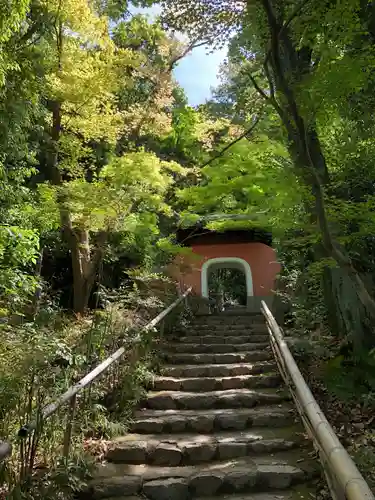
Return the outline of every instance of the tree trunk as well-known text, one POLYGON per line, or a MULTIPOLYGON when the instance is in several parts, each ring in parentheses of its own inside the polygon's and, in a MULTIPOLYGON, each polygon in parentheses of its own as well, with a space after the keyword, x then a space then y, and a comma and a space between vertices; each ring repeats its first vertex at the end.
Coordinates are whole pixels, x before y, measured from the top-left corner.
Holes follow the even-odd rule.
MULTIPOLYGON (((62 233, 67 240, 71 253, 73 276, 73 311, 79 314, 84 314, 87 309, 90 296, 95 280, 98 267, 102 257, 102 246, 104 242, 100 242, 100 245, 92 255, 90 247, 90 238, 89 231, 85 229, 73 228, 70 212, 66 202, 66 197, 61 190, 58 193, 57 199, 59 206, 62 233)), ((58 163, 59 143, 61 132, 61 104, 55 101, 52 105, 52 125, 51 138, 53 142, 53 146, 50 161, 50 178, 52 183, 57 186, 62 186, 63 182, 58 163)))
MULTIPOLYGON (((268 100, 276 109, 287 130, 290 143, 289 148, 298 174, 311 189, 315 203, 310 209, 311 217, 318 225, 322 237, 322 241, 327 253, 347 275, 351 280, 361 303, 373 322, 375 322, 375 302, 349 257, 343 253, 339 246, 335 241, 330 229, 324 202, 323 186, 328 180, 328 173, 325 159, 316 130, 312 126, 308 126, 306 121, 300 112, 294 90, 295 83, 301 81, 301 75, 312 72, 311 51, 302 48, 297 51, 288 32, 288 28, 281 21, 276 18, 272 0, 260 0, 267 18, 270 34, 270 47, 266 63, 273 74, 273 80, 278 93, 277 100, 271 88, 271 94, 268 100)), ((267 97, 263 92, 263 97, 267 97)))
MULTIPOLYGON (((66 196, 60 188, 57 197, 60 212, 61 230, 68 243, 71 253, 73 276, 73 308, 76 313, 80 314, 84 314, 87 309, 90 296, 97 275, 97 271, 103 255, 103 247, 107 236, 105 232, 99 233, 98 238, 97 247, 93 253, 90 248, 90 235, 88 230, 81 228, 73 228, 71 214, 66 202, 66 196)), ((50 132, 51 140, 51 152, 48 159, 49 173, 49 178, 52 184, 59 187, 63 187, 63 180, 61 172, 59 168, 59 143, 61 136, 62 110, 62 103, 57 101, 49 101, 48 107, 52 114, 52 127, 50 132)), ((60 21, 57 31, 56 47, 57 47, 58 70, 60 73, 63 48, 63 28, 60 21)))
POLYGON ((94 252, 91 252, 89 231, 85 229, 77 229, 70 232, 72 264, 73 274, 73 308, 76 313, 80 314, 84 314, 87 310, 90 297, 97 275, 98 269, 103 257, 104 249, 103 247, 107 237, 105 232, 100 233, 97 239, 98 240, 94 252))

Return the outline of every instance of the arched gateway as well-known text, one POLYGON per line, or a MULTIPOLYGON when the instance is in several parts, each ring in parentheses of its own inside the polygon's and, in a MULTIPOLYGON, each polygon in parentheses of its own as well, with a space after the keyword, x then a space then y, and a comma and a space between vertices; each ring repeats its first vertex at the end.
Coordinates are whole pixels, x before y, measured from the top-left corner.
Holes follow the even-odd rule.
POLYGON ((209 298, 209 272, 217 267, 232 268, 240 269, 244 273, 246 282, 246 289, 248 297, 253 296, 253 286, 251 269, 249 263, 245 260, 241 258, 237 257, 218 257, 216 258, 212 258, 205 261, 204 262, 201 268, 201 295, 205 298, 209 298))
POLYGON ((223 232, 210 231, 201 225, 191 228, 178 230, 177 238, 181 245, 190 247, 192 251, 191 256, 179 257, 176 261, 172 272, 175 278, 179 281, 181 288, 192 287, 194 295, 201 298, 201 302, 204 310, 210 296, 209 276, 219 268, 236 269, 243 273, 247 299, 246 303, 248 311, 259 311, 260 301, 265 300, 271 305, 276 278, 280 270, 280 266, 277 260, 275 252, 272 246, 272 238, 271 234, 261 230, 227 230, 223 232))

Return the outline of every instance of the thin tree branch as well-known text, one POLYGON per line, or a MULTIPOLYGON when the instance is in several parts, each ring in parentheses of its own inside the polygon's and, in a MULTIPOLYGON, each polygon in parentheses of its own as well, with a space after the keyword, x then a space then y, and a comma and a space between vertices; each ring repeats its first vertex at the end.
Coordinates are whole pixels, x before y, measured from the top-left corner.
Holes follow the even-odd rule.
POLYGON ((250 74, 249 77, 258 93, 268 102, 272 105, 279 115, 281 119, 285 125, 289 133, 292 134, 294 133, 293 127, 287 115, 282 108, 278 102, 274 95, 268 96, 264 91, 259 85, 254 76, 250 74))
POLYGON ((223 148, 211 158, 199 167, 201 169, 212 163, 215 160, 220 157, 233 146, 237 143, 244 138, 249 136, 254 130, 260 121, 262 117, 263 113, 262 114, 262 110, 257 116, 253 124, 238 137, 232 141, 223 148))
POLYGON ((261 96, 267 101, 271 101, 271 99, 264 91, 259 85, 257 81, 253 75, 249 73, 249 77, 254 87, 261 96))
POLYGON ((265 74, 269 84, 270 93, 270 97, 273 99, 275 99, 275 85, 273 79, 272 81, 271 73, 270 73, 267 60, 265 60, 263 65, 265 74))
POLYGON ((283 33, 285 30, 291 23, 300 13, 303 9, 311 0, 303 0, 299 5, 298 4, 289 17, 283 24, 280 29, 278 33, 278 37, 280 38, 280 37, 283 33))
POLYGON ((184 51, 179 55, 172 59, 168 67, 169 71, 172 71, 175 65, 182 59, 190 52, 196 48, 200 47, 201 46, 207 45, 208 41, 205 40, 205 41, 198 43, 195 41, 188 45, 184 51))
MULTIPOLYGON (((311 0, 303 0, 294 10, 289 17, 283 24, 276 34, 277 38, 279 39, 284 32, 289 26, 294 19, 298 16, 303 9, 311 0)), ((271 49, 269 49, 267 53, 265 58, 264 65, 266 65, 271 55, 271 49)))

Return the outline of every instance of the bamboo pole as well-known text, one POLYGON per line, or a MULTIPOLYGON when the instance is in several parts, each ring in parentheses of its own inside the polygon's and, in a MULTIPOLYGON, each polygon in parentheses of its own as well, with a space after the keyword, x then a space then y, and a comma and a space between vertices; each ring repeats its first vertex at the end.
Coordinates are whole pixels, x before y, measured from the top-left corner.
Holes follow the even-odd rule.
MULTIPOLYGON (((339 487, 347 500, 375 500, 375 498, 368 485, 344 447, 343 447, 338 438, 312 394, 301 373, 291 353, 280 328, 265 302, 261 302, 261 308, 269 327, 270 332, 276 342, 282 363, 293 386, 293 391, 299 403, 297 407, 301 414, 303 423, 307 420, 309 427, 308 432, 313 431, 313 437, 314 443, 324 455, 332 476, 337 480, 339 487)), ((331 493, 340 499, 340 491, 335 491, 331 493)))
MULTIPOLYGON (((79 382, 72 386, 64 393, 54 401, 43 408, 42 407, 41 414, 42 421, 54 414, 61 406, 68 402, 107 370, 112 364, 120 359, 124 353, 129 350, 129 344, 127 344, 120 348, 107 358, 94 369, 81 379, 79 382)), ((180 304, 191 291, 191 288, 189 288, 168 307, 146 325, 144 330, 147 331, 153 328, 165 318, 174 308, 180 304)), ((28 436, 37 426, 37 420, 34 420, 21 427, 18 433, 18 436, 24 438, 28 436)), ((133 344, 137 344, 141 339, 141 335, 137 335, 132 341, 133 344)))

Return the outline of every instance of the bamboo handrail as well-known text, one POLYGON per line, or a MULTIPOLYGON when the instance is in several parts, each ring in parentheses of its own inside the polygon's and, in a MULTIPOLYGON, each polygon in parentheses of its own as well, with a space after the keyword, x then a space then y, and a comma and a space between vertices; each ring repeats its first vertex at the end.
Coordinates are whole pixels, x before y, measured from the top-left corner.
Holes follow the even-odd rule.
POLYGON ((261 310, 266 320, 273 350, 283 378, 290 391, 307 431, 319 452, 324 465, 328 484, 333 498, 351 500, 375 500, 374 496, 365 480, 346 450, 340 442, 338 438, 315 399, 304 379, 284 338, 283 333, 265 302, 261 301, 261 310))
MULTIPOLYGON (((77 383, 71 387, 55 400, 41 409, 39 417, 21 427, 18 433, 19 437, 24 438, 37 428, 39 422, 45 420, 57 411, 61 406, 75 398, 77 394, 87 387, 110 367, 114 363, 119 360, 129 347, 129 343, 136 344, 140 342, 142 336, 138 335, 125 345, 117 350, 86 375, 77 383)), ((192 288, 190 287, 170 305, 146 325, 142 330, 149 331, 160 323, 176 307, 190 294, 192 288)), ((0 462, 11 454, 12 448, 9 442, 4 441, 0 443, 0 462)))

